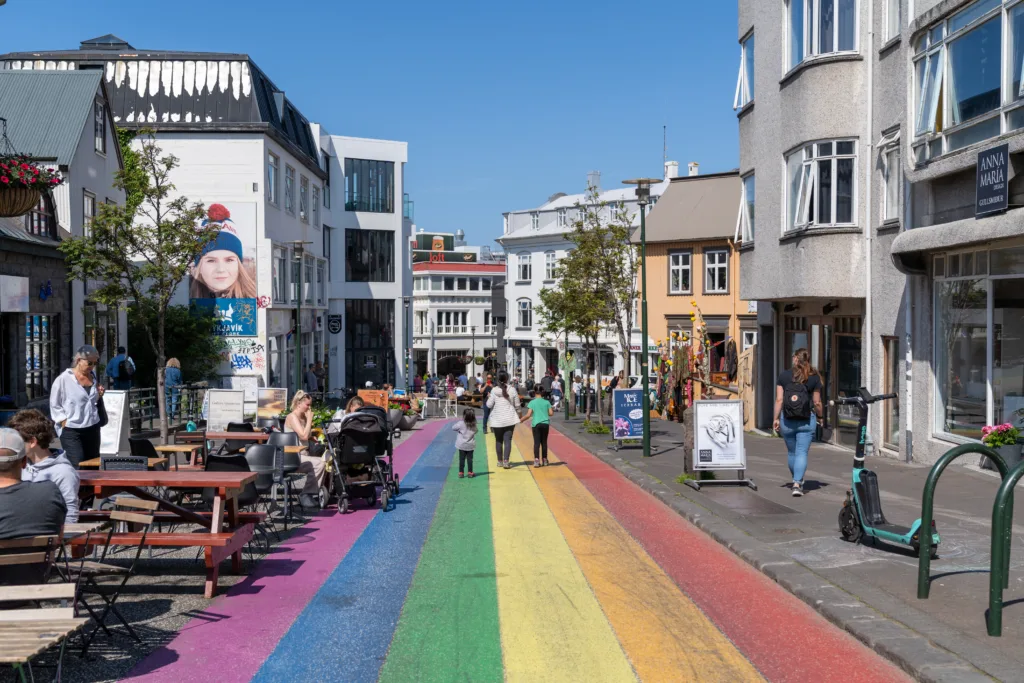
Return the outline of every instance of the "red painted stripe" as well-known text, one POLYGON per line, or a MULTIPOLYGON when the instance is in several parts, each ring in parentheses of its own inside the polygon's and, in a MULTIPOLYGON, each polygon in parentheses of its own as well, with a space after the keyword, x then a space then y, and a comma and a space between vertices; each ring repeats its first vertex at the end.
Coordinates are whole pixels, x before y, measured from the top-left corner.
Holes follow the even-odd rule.
POLYGON ((551 430, 550 446, 592 494, 643 547, 677 584, 739 648, 770 682, 806 682, 839 681, 854 683, 910 681, 902 671, 829 622, 809 607, 612 468, 556 430, 551 430))

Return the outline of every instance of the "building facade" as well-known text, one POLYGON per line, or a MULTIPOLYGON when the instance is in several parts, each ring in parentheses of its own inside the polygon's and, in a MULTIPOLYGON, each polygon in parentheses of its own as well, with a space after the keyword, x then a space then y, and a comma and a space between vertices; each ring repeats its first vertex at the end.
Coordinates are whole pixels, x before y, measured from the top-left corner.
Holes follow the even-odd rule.
MULTIPOLYGON (((568 195, 559 192, 538 208, 504 213, 503 235, 497 241, 506 252, 506 280, 504 288, 507 310, 505 363, 512 374, 522 379, 532 378, 538 382, 549 370, 557 372, 559 355, 565 343, 550 338, 542 332, 543 324, 535 317, 534 310, 539 303, 541 290, 555 286, 557 264, 573 247, 568 237, 574 221, 579 220, 580 207, 588 201, 587 193, 568 195)), ((622 369, 621 345, 617 334, 605 328, 598 337, 598 350, 593 363, 598 375, 608 379, 622 369)), ((611 219, 611 205, 622 206, 634 217, 634 223, 639 226, 639 208, 633 187, 601 191, 599 172, 588 173, 587 186, 599 188, 598 202, 609 205, 607 219, 611 219)), ((669 184, 668 179, 679 166, 671 161, 666 167, 666 179, 650 188, 651 202, 647 210, 653 215, 655 205, 669 184)), ((640 351, 639 318, 629 340, 640 351)), ((582 348, 581 339, 571 338, 568 343, 573 351, 582 348)), ((633 375, 639 373, 639 364, 634 362, 635 368, 626 371, 633 375)), ((647 339, 648 348, 652 346, 652 340, 647 339)))
POLYGON ((730 340, 739 354, 757 343, 757 305, 740 298, 740 258, 733 242, 736 220, 736 200, 741 194, 741 180, 737 171, 698 176, 694 165, 694 175, 672 179, 647 222, 646 236, 648 324, 650 336, 659 344, 671 339, 671 334, 697 336, 697 322, 690 319, 696 308, 701 312, 716 359, 721 361, 713 372, 723 372, 730 340))
POLYGON ((0 118, 4 118, 8 139, 17 151, 41 160, 40 164, 57 168, 65 180, 50 193, 42 195, 38 205, 24 216, 0 219, 0 401, 7 407, 34 406, 46 408, 51 382, 70 362, 75 349, 87 342, 100 350, 99 374, 102 378, 106 361, 116 353, 116 347, 128 339, 125 310, 110 310, 88 298, 89 283, 68 280, 63 255, 56 249, 64 238, 85 233, 101 202, 122 203, 124 198, 114 182, 122 163, 106 91, 99 72, 56 71, 24 72, 0 70, 0 118))
POLYGON ((413 252, 413 307, 414 371, 421 376, 427 373, 462 375, 496 371, 500 362, 496 319, 492 317, 494 286, 505 278, 504 254, 493 254, 489 248, 466 246, 462 240, 462 234, 428 233, 420 231, 416 234, 413 252), (476 358, 482 358, 484 363, 477 363, 476 358))

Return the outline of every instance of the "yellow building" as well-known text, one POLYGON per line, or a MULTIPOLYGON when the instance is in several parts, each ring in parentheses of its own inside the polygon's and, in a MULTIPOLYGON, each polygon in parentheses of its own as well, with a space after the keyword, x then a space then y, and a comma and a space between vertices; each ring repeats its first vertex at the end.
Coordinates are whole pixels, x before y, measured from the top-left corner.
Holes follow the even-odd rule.
MULTIPOLYGON (((737 171, 675 178, 651 210, 646 222, 649 337, 658 342, 668 339, 673 331, 694 335, 695 323, 690 319, 696 302, 706 322, 709 337, 719 359, 724 358, 730 339, 735 343, 737 354, 757 343, 756 302, 742 301, 739 295, 739 255, 734 242, 741 191, 741 180, 737 171)), ((721 365, 712 372, 723 371, 721 365)), ((639 230, 633 240, 639 241, 639 230)))

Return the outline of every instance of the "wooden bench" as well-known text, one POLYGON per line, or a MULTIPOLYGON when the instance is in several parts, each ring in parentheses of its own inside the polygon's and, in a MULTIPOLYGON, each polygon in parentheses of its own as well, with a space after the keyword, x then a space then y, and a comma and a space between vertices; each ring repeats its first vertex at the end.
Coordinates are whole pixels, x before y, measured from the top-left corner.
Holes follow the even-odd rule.
MULTIPOLYGON (((82 510, 79 515, 80 522, 92 522, 107 521, 110 516, 110 511, 106 510, 82 510)), ((237 517, 239 524, 254 523, 262 523, 268 516, 266 512, 238 512, 237 517)), ((179 516, 171 512, 161 511, 156 511, 151 514, 157 522, 173 521, 183 523, 179 516)), ((206 512, 200 511, 195 514, 204 517, 208 517, 212 518, 212 512, 206 512)))

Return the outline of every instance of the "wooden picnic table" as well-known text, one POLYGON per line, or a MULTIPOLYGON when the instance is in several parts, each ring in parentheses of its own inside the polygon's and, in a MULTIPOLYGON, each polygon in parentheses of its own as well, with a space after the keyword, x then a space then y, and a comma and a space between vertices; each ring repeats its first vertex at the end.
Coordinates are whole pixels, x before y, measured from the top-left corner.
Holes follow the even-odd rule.
MULTIPOLYGON (((102 462, 102 458, 92 458, 94 459, 84 460, 79 464, 79 468, 90 469, 100 469, 102 462)), ((168 462, 168 458, 147 458, 147 465, 150 470, 165 466, 168 462)))
POLYGON ((250 441, 260 443, 266 442, 269 438, 269 434, 262 432, 205 432, 205 436, 206 440, 211 441, 229 440, 238 441, 250 441))
MULTIPOLYGON (((162 510, 173 515, 176 519, 204 527, 209 533, 175 533, 149 532, 145 544, 160 547, 204 547, 207 574, 204 593, 207 598, 212 598, 216 593, 220 562, 228 557, 232 557, 232 571, 240 573, 242 565, 242 550, 251 538, 254 530, 254 523, 241 523, 236 498, 245 486, 256 479, 256 472, 210 472, 189 469, 175 472, 155 471, 80 471, 80 490, 92 492, 97 501, 110 497, 118 493, 128 493, 139 498, 157 502, 162 510), (197 488, 211 488, 214 492, 212 515, 206 516, 177 505, 148 491, 146 487, 197 488)), ((140 533, 115 533, 110 542, 123 545, 136 545, 139 541, 140 533)), ((72 544, 83 544, 84 538, 73 539, 72 544)))
POLYGON ((173 444, 159 445, 155 446, 155 450, 159 453, 175 454, 180 453, 190 453, 189 465, 195 466, 198 455, 204 450, 204 446, 201 442, 194 444, 173 444))

